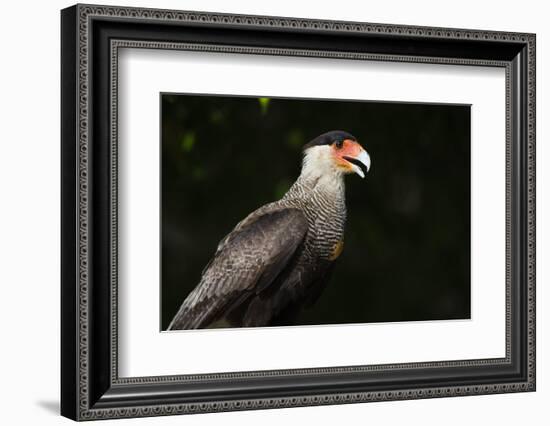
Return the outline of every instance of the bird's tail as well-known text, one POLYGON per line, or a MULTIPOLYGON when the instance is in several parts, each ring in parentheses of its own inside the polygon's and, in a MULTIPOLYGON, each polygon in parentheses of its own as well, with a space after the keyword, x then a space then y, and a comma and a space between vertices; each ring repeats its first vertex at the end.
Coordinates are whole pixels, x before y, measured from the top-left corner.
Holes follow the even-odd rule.
POLYGON ((216 313, 219 312, 220 305, 214 301, 201 297, 200 292, 200 285, 194 290, 192 291, 182 304, 168 327, 168 330, 186 330, 204 328, 208 327, 209 324, 217 320, 216 313))

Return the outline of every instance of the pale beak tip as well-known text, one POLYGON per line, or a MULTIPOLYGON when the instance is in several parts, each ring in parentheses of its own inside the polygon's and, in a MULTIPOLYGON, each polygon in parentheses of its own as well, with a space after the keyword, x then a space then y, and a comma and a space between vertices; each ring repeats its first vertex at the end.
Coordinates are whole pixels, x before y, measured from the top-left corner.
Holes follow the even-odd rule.
POLYGON ((365 178, 365 174, 369 172, 370 170, 371 164, 371 160, 369 154, 364 150, 363 149, 357 158, 364 166, 366 170, 366 172, 363 171, 362 168, 358 168, 357 173, 362 177, 360 178, 365 178))

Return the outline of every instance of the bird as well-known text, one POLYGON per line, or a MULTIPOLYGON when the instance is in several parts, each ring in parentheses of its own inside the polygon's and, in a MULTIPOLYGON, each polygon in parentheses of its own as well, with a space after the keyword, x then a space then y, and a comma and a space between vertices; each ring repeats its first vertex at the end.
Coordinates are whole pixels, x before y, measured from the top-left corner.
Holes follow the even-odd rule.
POLYGON ((167 330, 183 330, 228 327, 291 326, 302 310, 313 305, 323 292, 344 246, 344 232, 346 215, 344 175, 357 174, 363 179, 370 168, 370 156, 353 135, 343 130, 334 130, 319 135, 303 146, 302 168, 299 176, 282 198, 262 206, 245 217, 219 243, 214 255, 203 269, 199 283, 184 300, 169 325, 167 330))

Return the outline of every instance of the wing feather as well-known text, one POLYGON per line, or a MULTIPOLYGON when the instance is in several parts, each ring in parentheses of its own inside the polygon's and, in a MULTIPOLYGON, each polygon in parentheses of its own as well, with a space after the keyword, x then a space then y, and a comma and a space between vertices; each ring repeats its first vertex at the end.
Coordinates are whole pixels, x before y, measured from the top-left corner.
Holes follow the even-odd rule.
POLYGON ((204 269, 200 282, 184 301, 168 329, 188 329, 203 328, 224 317, 229 311, 245 301, 249 295, 256 294, 269 286, 287 265, 306 235, 308 227, 307 220, 301 210, 289 208, 266 212, 255 216, 251 215, 242 222, 220 243, 214 256, 204 269))

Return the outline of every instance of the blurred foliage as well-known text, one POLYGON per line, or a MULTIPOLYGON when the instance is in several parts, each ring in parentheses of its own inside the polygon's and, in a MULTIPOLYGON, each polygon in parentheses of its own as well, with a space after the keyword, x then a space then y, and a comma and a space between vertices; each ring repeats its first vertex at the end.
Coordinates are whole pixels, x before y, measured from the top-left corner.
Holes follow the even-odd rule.
POLYGON ((263 115, 267 114, 270 100, 270 98, 265 97, 262 97, 258 98, 259 103, 260 103, 262 115, 263 115))
POLYGON ((299 175, 303 144, 325 131, 339 129, 353 133, 372 156, 372 168, 364 181, 355 175, 346 177, 348 216, 344 249, 329 285, 317 303, 301 315, 297 324, 317 324, 457 319, 470 317, 470 110, 469 106, 320 100, 208 96, 162 95, 162 329, 166 328, 182 301, 199 281, 202 270, 214 252, 219 241, 244 217, 258 207, 282 196, 299 175))

